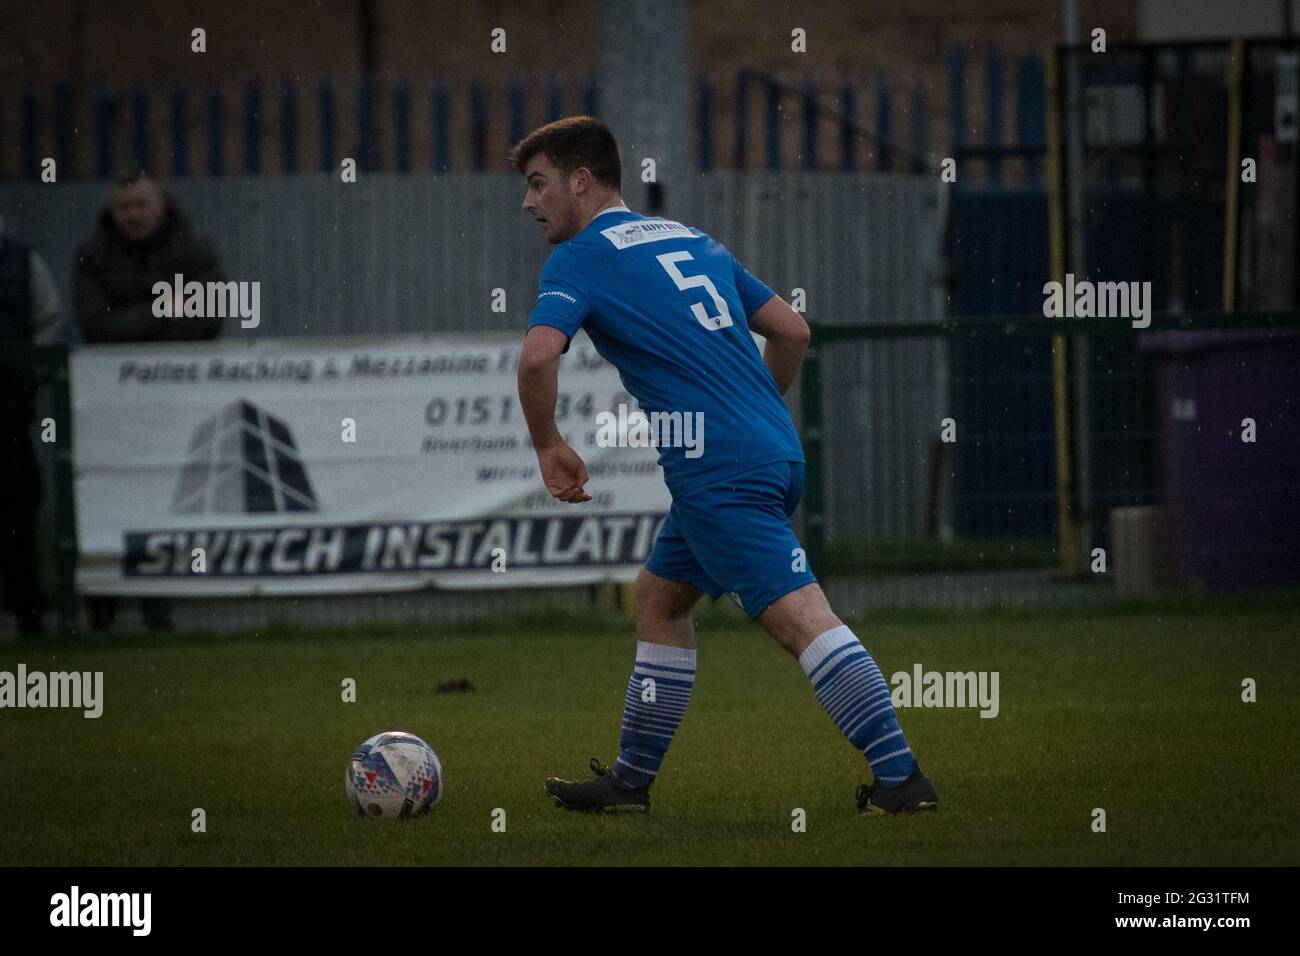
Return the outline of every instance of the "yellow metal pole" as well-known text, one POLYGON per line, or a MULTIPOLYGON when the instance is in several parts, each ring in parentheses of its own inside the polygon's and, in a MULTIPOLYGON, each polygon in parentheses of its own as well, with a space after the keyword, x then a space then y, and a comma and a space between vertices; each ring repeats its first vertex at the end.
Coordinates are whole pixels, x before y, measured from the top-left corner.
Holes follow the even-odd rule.
POLYGON ((624 614, 635 617, 636 609, 636 586, 634 582, 624 582, 619 584, 620 592, 620 607, 624 614))
POLYGON ((611 613, 617 611, 618 584, 612 581, 607 580, 599 583, 598 588, 598 606, 602 612, 611 613))
POLYGON ((1235 312, 1235 298, 1239 228, 1240 175, 1244 54, 1244 41, 1239 38, 1233 41, 1227 69, 1228 101, 1228 121, 1227 164, 1225 184, 1224 258, 1223 265, 1223 307, 1225 312, 1235 312))
POLYGON ((607 580, 598 585, 598 605, 602 611, 632 617, 636 615, 635 582, 616 582, 607 580))
MULTIPOLYGON (((1073 493, 1073 466, 1071 448, 1068 377, 1066 357, 1066 338, 1060 334, 1052 337, 1052 353, 1057 494, 1058 538, 1063 576, 1074 577, 1081 573, 1078 531, 1071 505, 1073 493)), ((1054 45, 1046 50, 1047 158, 1050 268, 1054 280, 1064 284, 1066 268, 1065 203, 1063 176, 1061 119, 1061 53, 1054 45)))

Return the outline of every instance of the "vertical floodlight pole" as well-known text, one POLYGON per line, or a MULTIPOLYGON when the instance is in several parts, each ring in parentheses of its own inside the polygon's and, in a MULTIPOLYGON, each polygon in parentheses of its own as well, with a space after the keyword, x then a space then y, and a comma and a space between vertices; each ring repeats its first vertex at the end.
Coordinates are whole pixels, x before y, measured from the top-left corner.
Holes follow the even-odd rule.
MULTIPOLYGON (((690 169, 692 129, 688 45, 689 8, 687 0, 598 0, 600 51, 598 118, 608 125, 619 142, 623 166, 623 194, 630 207, 650 215, 662 214, 685 218, 695 171, 690 169)), ((606 586, 602 601, 626 612, 635 609, 635 585, 625 584, 618 588, 606 586)))
MULTIPOLYGON (((1064 165, 1068 214, 1066 271, 1087 272, 1084 220, 1084 181, 1082 53, 1078 14, 1078 0, 1063 0, 1064 43, 1079 50, 1068 55, 1065 64, 1065 145, 1064 165)), ((1079 574, 1089 565, 1094 523, 1091 469, 1090 343, 1086 335, 1072 337, 1069 353, 1071 361, 1071 401, 1074 466, 1072 484, 1074 508, 1073 512, 1076 555, 1067 574, 1079 574)), ((1150 135, 1149 90, 1144 90, 1144 137, 1150 135)))
POLYGON ((619 141, 622 154, 624 195, 631 207, 652 215, 676 210, 679 217, 694 177, 689 165, 692 134, 688 46, 688 0, 598 0, 600 27, 599 118, 607 124, 619 141))
MULTIPOLYGON (((1073 488, 1066 352, 1067 338, 1057 333, 1052 339, 1052 375, 1053 379, 1058 541, 1062 575, 1070 577, 1078 575, 1080 555, 1072 506, 1073 488)), ((1045 55, 1045 75, 1047 106, 1047 170, 1050 266, 1052 280, 1063 283, 1066 269, 1065 202, 1063 191, 1061 72, 1061 50, 1054 46, 1047 49, 1045 55)))

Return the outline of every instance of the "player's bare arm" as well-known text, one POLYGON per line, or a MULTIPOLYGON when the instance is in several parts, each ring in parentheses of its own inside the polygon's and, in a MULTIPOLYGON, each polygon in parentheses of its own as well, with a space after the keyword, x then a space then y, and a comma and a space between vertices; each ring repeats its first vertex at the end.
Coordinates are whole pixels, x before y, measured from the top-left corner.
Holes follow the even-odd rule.
POLYGON ((744 611, 798 660, 820 703, 872 770, 873 782, 857 788, 856 810, 894 814, 938 809, 937 794, 917 763, 896 716, 883 674, 856 634, 834 614, 806 562, 790 560, 802 550, 789 520, 803 490, 804 457, 789 410, 770 385, 785 393, 797 377, 812 336, 804 318, 707 234, 676 221, 633 212, 621 201, 621 156, 610 128, 592 117, 574 115, 538 128, 511 150, 516 167, 529 183, 523 206, 558 248, 547 258, 519 364, 519 391, 547 489, 560 501, 585 501, 585 468, 554 424, 559 358, 569 338, 582 328, 643 408, 688 410, 729 424, 712 442, 713 458, 696 461, 670 441, 661 447, 660 462, 672 501, 637 584, 637 654, 624 703, 617 759, 608 767, 590 760, 593 779, 546 778, 544 787, 557 806, 582 812, 648 814, 651 788, 683 716, 694 684, 697 657, 689 611, 699 595, 730 593, 744 611), (747 337, 750 330, 766 337, 762 358, 747 337), (666 688, 648 697, 641 692, 649 680, 666 688))
POLYGON ((763 357, 777 384, 780 392, 784 394, 793 383, 798 374, 809 345, 811 334, 810 329, 804 318, 778 295, 773 295, 750 319, 750 328, 764 337, 766 341, 763 357))
POLYGON ((570 504, 592 500, 584 489, 588 474, 582 459, 564 440, 555 423, 554 416, 558 386, 558 369, 560 357, 567 340, 563 332, 547 326, 535 326, 526 334, 521 353, 517 377, 519 397, 539 464, 544 483, 551 495, 570 504))

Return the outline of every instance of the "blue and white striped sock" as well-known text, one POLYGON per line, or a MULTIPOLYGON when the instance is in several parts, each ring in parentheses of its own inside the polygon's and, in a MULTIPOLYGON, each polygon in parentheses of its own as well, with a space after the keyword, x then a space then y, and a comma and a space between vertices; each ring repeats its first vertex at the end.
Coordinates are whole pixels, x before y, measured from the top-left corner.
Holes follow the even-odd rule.
POLYGON ((906 781, 915 768, 915 760, 897 719, 887 684, 876 663, 849 627, 842 625, 821 634, 800 655, 799 661, 812 683, 817 699, 856 749, 864 752, 877 782, 886 789, 906 781))
POLYGON ((634 670, 629 680, 620 739, 621 751, 611 771, 618 783, 629 787, 647 786, 655 779, 669 745, 686 711, 694 681, 696 662, 696 650, 638 641, 634 670))

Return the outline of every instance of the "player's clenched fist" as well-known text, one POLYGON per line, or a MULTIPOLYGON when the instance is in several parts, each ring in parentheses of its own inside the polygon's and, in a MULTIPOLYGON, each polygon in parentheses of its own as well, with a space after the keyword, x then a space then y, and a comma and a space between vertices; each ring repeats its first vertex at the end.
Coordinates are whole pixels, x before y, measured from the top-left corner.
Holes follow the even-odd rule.
POLYGON ((585 492, 584 486, 589 479, 587 470, 581 457, 567 444, 561 443, 550 447, 537 450, 539 465, 546 488, 557 499, 571 503, 578 503, 591 500, 591 495, 585 492))

